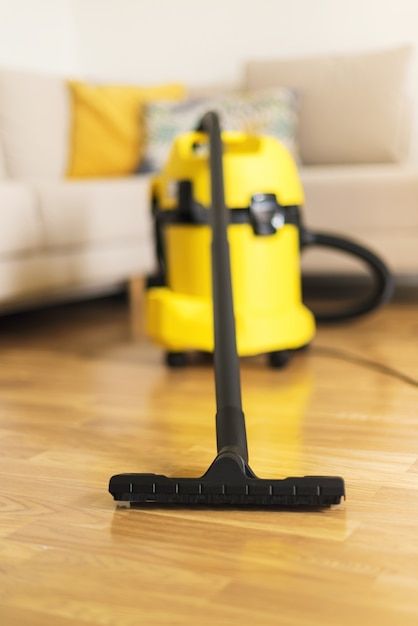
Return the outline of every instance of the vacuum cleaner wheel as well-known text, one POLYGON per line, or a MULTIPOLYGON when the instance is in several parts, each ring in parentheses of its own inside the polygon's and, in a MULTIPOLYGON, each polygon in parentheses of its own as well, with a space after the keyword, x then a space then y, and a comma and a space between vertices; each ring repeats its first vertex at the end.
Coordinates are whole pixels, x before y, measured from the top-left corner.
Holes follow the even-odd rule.
POLYGON ((188 362, 187 354, 184 352, 170 352, 170 351, 166 353, 166 363, 169 367, 174 368, 182 368, 187 366, 188 362))
POLYGON ((270 367, 276 369, 280 369, 286 366, 289 361, 291 357, 291 350, 282 350, 280 351, 275 351, 268 353, 268 360, 270 367))

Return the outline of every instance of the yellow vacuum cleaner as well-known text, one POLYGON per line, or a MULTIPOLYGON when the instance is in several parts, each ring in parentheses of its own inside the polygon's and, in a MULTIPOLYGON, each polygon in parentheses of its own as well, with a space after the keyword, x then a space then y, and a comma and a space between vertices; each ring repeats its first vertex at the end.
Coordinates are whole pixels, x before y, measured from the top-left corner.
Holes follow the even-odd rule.
POLYGON ((213 283, 214 363, 216 402, 216 425, 217 455, 205 473, 199 477, 174 477, 151 473, 126 473, 113 475, 109 482, 109 491, 120 505, 132 508, 178 506, 182 507, 207 506, 213 507, 300 508, 326 508, 340 503, 345 496, 345 486, 343 478, 336 476, 294 476, 279 479, 259 478, 249 466, 245 418, 242 407, 240 371, 236 340, 234 308, 227 229, 227 211, 224 200, 221 134, 217 115, 210 112, 204 116, 201 123, 207 130, 210 140, 211 183, 212 193, 211 226, 212 237, 211 248, 211 262, 213 283))
MULTIPOLYGON (((336 247, 361 258, 369 265, 377 279, 376 289, 369 300, 340 316, 345 318, 360 315, 388 299, 392 289, 390 275, 383 263, 366 249, 346 239, 310 231, 302 226, 300 210, 304 203, 304 194, 295 163, 286 148, 273 137, 251 135, 240 132, 222 132, 224 195, 229 217, 228 231, 238 356, 247 356, 267 353, 272 367, 282 367, 288 360, 290 353, 309 344, 315 333, 315 315, 302 303, 300 257, 301 248, 311 244, 336 247)), ((197 130, 179 136, 174 142, 167 163, 152 185, 153 207, 156 231, 156 245, 161 267, 161 277, 146 292, 146 325, 149 336, 166 349, 169 366, 181 366, 187 362, 187 351, 214 352, 211 262, 211 169, 208 133, 197 130)))

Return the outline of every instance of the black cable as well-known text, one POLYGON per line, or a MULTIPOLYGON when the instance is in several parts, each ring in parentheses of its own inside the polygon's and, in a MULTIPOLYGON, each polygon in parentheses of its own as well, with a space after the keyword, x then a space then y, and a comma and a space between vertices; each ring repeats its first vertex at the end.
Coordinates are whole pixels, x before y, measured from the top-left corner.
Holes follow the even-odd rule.
POLYGON ((328 356, 359 365, 387 375, 397 379, 415 388, 418 388, 418 380, 411 377, 396 369, 386 365, 358 355, 342 349, 317 345, 312 347, 312 351, 320 355, 328 356))
POLYGON ((349 239, 326 233, 317 232, 301 227, 300 231, 301 235, 301 246, 302 250, 308 247, 315 246, 337 249, 364 261, 374 279, 374 288, 368 298, 357 303, 339 313, 314 313, 317 322, 324 322, 328 323, 344 321, 361 316, 371 311, 385 303, 391 298, 394 288, 393 280, 390 272, 382 260, 368 249, 349 239))

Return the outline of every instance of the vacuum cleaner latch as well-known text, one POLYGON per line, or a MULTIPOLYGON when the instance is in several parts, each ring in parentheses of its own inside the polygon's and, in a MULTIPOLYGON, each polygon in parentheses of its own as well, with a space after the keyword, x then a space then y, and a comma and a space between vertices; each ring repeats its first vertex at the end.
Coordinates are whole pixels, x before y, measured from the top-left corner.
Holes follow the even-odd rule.
POLYGON ((279 228, 283 227, 285 220, 284 209, 278 203, 275 194, 267 193, 256 193, 251 198, 249 210, 251 224, 256 235, 266 236, 275 234, 279 228))

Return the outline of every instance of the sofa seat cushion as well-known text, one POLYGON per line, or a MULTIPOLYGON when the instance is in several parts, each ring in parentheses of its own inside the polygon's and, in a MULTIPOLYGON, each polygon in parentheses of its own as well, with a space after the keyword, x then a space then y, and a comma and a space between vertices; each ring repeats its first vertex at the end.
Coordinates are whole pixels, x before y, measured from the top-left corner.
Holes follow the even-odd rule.
POLYGON ((29 184, 3 180, 0 185, 0 206, 1 218, 0 241, 0 253, 1 257, 20 254, 39 249, 43 246, 44 240, 42 224, 38 216, 36 197, 29 184))
MULTIPOLYGON (((328 232, 352 238, 369 247, 379 254, 396 274, 416 272, 418 229, 418 169, 413 165, 386 164, 388 165, 330 166, 300 167, 300 174, 305 193, 304 221, 306 225, 313 230, 328 232)), ((337 271, 350 268, 352 264, 347 263, 349 256, 341 254, 330 262, 330 255, 315 248, 306 253, 305 266, 306 270, 337 271)))
POLYGON ((155 270, 154 251, 150 240, 138 238, 129 241, 105 245, 80 248, 65 248, 7 258, 0 265, 0 312, 15 309, 18 302, 24 307, 31 303, 38 303, 68 298, 72 294, 77 297, 104 292, 108 289, 124 283, 133 275, 149 273, 155 270))
POLYGON ((45 232, 46 245, 50 248, 70 246, 86 246, 114 241, 116 246, 120 241, 141 237, 152 238, 152 221, 149 196, 150 179, 147 175, 127 177, 128 178, 48 181, 39 180, 31 181, 39 200, 39 210, 45 232))
POLYGON ((346 232, 352 228, 361 228, 390 230, 396 225, 407 225, 418 227, 418 168, 413 165, 402 165, 388 164, 384 165, 331 166, 300 167, 300 175, 306 196, 305 219, 314 227, 324 229, 337 229, 346 232))
POLYGON ((396 162, 404 158, 406 130, 405 126, 409 119, 409 112, 405 89, 408 69, 412 51, 410 45, 396 48, 361 54, 347 54, 288 59, 255 60, 247 64, 246 85, 247 89, 262 89, 276 87, 289 87, 298 91, 300 98, 299 123, 299 144, 301 159, 304 164, 314 165, 327 164, 396 162))

